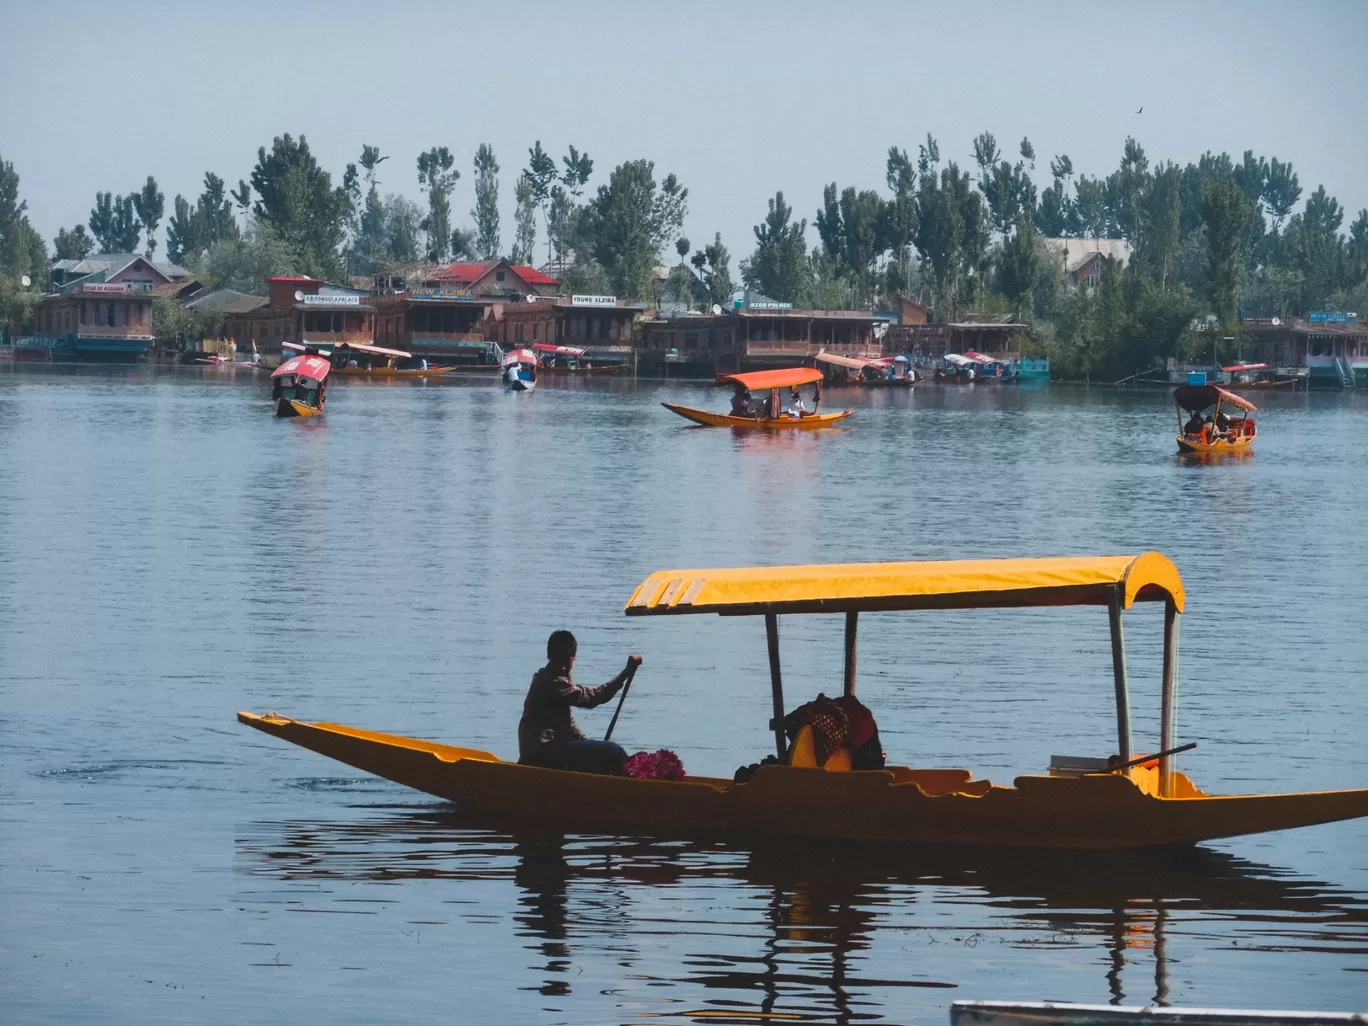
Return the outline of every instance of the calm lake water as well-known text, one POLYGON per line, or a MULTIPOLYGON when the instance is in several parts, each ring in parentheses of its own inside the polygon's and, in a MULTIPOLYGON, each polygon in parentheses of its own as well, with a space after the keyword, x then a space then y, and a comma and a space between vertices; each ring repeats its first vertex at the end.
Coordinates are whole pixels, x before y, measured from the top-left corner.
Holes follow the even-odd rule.
MULTIPOLYGON (((686 843, 506 829, 235 724, 239 708, 331 720, 514 754, 521 699, 554 627, 578 633, 582 683, 605 681, 634 649, 646 658, 616 732, 627 749, 672 747, 692 772, 726 774, 770 751, 768 672, 761 621, 707 617, 626 620, 621 607, 645 574, 664 567, 1164 550, 1186 576, 1178 740, 1200 743, 1181 765, 1206 790, 1228 792, 1368 787, 1368 395, 1267 395, 1255 454, 1234 464, 1186 464, 1173 455, 1175 418, 1166 392, 917 387, 911 394, 827 392, 824 408, 856 407, 845 428, 797 437, 693 429, 658 406, 661 399, 722 408, 726 397, 695 385, 599 380, 506 395, 487 379, 386 385, 337 381, 321 422, 276 421, 263 377, 229 371, 0 367, 0 381, 0 1019, 7 1023, 561 1023, 944 1022, 952 999, 1014 999, 1363 1010, 1368 1007, 1368 820, 1228 841, 1176 856, 1094 857, 686 843)), ((1051 754, 1107 755, 1115 743, 1106 612, 1076 610, 878 615, 861 618, 860 687, 895 762, 972 768, 999 781, 1045 769, 1051 754)), ((840 688, 841 619, 788 616, 780 625, 790 701, 840 688)), ((1144 607, 1127 619, 1138 749, 1156 744, 1162 612, 1144 607)), ((606 708, 580 717, 590 733, 606 728, 606 708)))

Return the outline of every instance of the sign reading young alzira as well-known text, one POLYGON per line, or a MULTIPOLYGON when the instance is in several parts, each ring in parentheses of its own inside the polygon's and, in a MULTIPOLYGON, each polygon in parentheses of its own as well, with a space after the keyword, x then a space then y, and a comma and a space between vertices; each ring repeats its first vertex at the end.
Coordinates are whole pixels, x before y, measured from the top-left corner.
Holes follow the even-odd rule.
POLYGON ((572 305, 579 306, 592 306, 605 307, 617 305, 617 300, 615 296, 601 295, 572 295, 572 305))

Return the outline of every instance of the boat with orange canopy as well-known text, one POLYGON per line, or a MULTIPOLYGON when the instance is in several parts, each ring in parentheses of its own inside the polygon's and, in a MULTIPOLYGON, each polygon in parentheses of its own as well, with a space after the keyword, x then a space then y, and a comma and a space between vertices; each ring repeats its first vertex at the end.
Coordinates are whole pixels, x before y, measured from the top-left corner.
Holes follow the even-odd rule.
POLYGON ((570 828, 683 836, 808 836, 855 842, 937 843, 1091 849, 1119 849, 1181 844, 1368 816, 1368 789, 1222 796, 1202 792, 1175 764, 1175 755, 1194 746, 1176 744, 1179 621, 1187 597, 1178 569, 1162 553, 1148 552, 1137 555, 665 570, 650 574, 632 593, 623 611, 632 617, 706 615, 763 617, 767 641, 776 761, 757 766, 745 781, 694 775, 681 780, 646 780, 520 765, 489 752, 343 726, 241 712, 238 721, 365 771, 490 815, 563 824, 570 828), (780 616, 833 615, 844 618, 843 692, 855 697, 858 623, 862 612, 1037 608, 1087 605, 1108 610, 1113 673, 1105 688, 1115 696, 1117 734, 1110 755, 1052 757, 1048 772, 1017 776, 1010 785, 994 783, 964 768, 851 769, 839 750, 817 766, 812 747, 788 742, 779 642, 780 616), (1163 605, 1161 726, 1156 749, 1137 754, 1133 739, 1124 630, 1127 614, 1138 602, 1163 605))
MULTIPOLYGON (((803 385, 820 383, 823 377, 821 370, 808 367, 795 367, 719 376, 714 383, 719 386, 728 384, 744 389, 746 393, 769 393, 759 404, 748 403, 753 411, 750 415, 719 414, 669 403, 661 403, 665 408, 688 420, 703 426, 769 430, 814 429, 829 426, 851 416, 851 410, 829 413, 803 411, 797 415, 783 411, 782 389, 795 389, 803 385)), ((815 400, 820 398, 819 390, 814 396, 815 400)))
POLYGON ((1188 455, 1201 454, 1235 454, 1250 451, 1256 434, 1256 424, 1249 414, 1257 411, 1257 407, 1244 398, 1216 385, 1181 385, 1174 391, 1179 427, 1177 442, 1180 453, 1188 455), (1234 417, 1225 414, 1223 407, 1239 410, 1239 415, 1234 417), (1202 416, 1205 410, 1215 407, 1209 417, 1202 416), (1192 415, 1184 421, 1184 413, 1192 415))
POLYGON ((289 359, 272 373, 272 395, 277 417, 312 417, 323 414, 326 398, 326 381, 332 369, 328 360, 318 353, 307 353, 289 359))

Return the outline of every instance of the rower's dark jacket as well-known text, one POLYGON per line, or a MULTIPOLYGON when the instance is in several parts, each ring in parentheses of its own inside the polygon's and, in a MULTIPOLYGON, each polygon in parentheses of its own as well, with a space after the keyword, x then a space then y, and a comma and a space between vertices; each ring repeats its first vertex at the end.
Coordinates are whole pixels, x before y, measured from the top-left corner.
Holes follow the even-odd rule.
POLYGON ((518 729, 519 762, 537 764, 557 745, 586 738, 570 713, 571 707, 592 708, 611 700, 626 680, 626 671, 599 687, 587 688, 575 684, 569 676, 547 665, 537 671, 532 678, 518 729))

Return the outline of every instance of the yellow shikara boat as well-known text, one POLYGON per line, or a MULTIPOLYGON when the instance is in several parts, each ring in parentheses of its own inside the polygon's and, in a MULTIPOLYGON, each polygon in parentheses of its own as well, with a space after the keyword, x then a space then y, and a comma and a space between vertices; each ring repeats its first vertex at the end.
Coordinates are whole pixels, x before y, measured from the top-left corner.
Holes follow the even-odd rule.
POLYGON ((1213 385, 1184 385, 1175 389, 1174 394, 1179 426, 1177 442, 1181 455, 1236 454, 1251 451, 1256 432, 1255 422, 1248 414, 1258 411, 1255 405, 1226 389, 1213 385), (1222 410, 1223 405, 1233 407, 1241 411, 1241 415, 1234 418, 1227 417, 1222 410), (1212 417, 1202 420, 1202 412, 1214 406, 1212 417), (1185 412, 1192 415, 1192 419, 1185 423, 1183 417, 1185 412))
POLYGON ((836 413, 805 412, 798 416, 780 414, 776 416, 773 412, 782 409, 780 389, 818 383, 822 380, 822 373, 814 368, 798 367, 720 376, 715 381, 716 385, 731 384, 747 392, 768 392, 768 397, 752 416, 718 414, 669 403, 661 403, 666 409, 699 425, 743 429, 778 430, 809 430, 828 426, 850 417, 853 411, 847 410, 836 413))
POLYGON ((1186 597, 1178 570, 1165 556, 1152 552, 1131 556, 656 571, 635 590, 624 609, 628 616, 714 614, 765 617, 778 763, 760 765, 746 783, 696 776, 680 781, 642 780, 540 768, 504 761, 492 753, 324 723, 239 712, 241 722, 377 775, 489 814, 559 823, 580 829, 690 836, 719 834, 823 837, 842 840, 1109 849, 1172 845, 1368 816, 1368 789, 1305 793, 1208 796, 1174 767, 1178 624, 1186 597), (1009 787, 977 778, 969 769, 890 767, 877 770, 837 771, 835 757, 823 768, 789 764, 779 652, 779 614, 839 613, 845 616, 844 691, 855 694, 857 616, 864 611, 1103 605, 1109 609, 1117 717, 1117 754, 1108 759, 1055 758, 1048 775, 1019 775, 1009 787), (1133 754, 1123 628, 1124 612, 1138 601, 1161 601, 1166 607, 1160 753, 1133 754))

